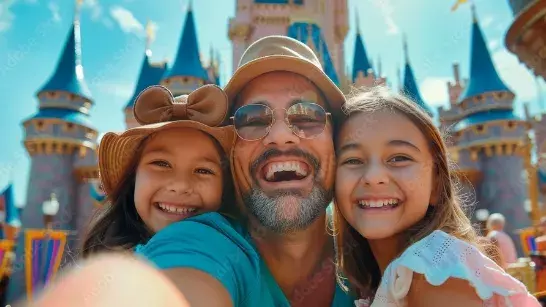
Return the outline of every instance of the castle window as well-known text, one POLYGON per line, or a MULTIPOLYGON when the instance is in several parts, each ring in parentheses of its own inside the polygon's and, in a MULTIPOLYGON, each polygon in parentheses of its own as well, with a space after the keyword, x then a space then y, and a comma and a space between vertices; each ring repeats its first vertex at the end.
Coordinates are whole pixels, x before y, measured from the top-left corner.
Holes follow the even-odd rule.
POLYGON ((498 93, 494 93, 496 94, 494 95, 497 100, 502 100, 504 98, 505 94, 506 93, 500 92, 496 92, 498 93))
POLYGON ((73 123, 65 123, 67 124, 63 125, 63 131, 67 132, 66 131, 70 132, 74 130, 75 126, 73 123))
POLYGON ((40 120, 35 123, 35 129, 40 132, 45 130, 45 124, 44 122, 40 120))
POLYGON ((514 130, 516 127, 516 123, 513 121, 509 121, 507 124, 508 130, 514 130))
POLYGON ((183 83, 188 83, 188 78, 186 77, 183 78, 183 83))

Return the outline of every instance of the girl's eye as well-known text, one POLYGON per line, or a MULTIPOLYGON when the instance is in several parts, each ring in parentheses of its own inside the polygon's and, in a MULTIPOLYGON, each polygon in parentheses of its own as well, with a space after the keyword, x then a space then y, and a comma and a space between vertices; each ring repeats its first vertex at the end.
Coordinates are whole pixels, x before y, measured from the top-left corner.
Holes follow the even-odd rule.
POLYGON ((364 163, 360 160, 355 158, 350 158, 345 160, 344 160, 342 164, 357 165, 364 163))
POLYGON ((398 162, 412 161, 412 159, 408 157, 399 155, 400 156, 395 156, 390 159, 389 162, 397 163, 398 162))
POLYGON ((214 175, 214 172, 212 170, 205 168, 197 168, 195 172, 199 174, 212 175, 214 175))
POLYGON ((161 160, 156 160, 158 161, 154 161, 149 164, 155 165, 161 167, 170 167, 170 164, 168 162, 161 160))

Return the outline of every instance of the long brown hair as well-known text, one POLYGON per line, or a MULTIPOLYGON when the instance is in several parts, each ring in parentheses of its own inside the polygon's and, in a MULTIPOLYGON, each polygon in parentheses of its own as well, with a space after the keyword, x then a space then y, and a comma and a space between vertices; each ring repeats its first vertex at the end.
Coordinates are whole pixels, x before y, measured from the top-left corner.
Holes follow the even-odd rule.
MULTIPOLYGON (((91 221, 89 229, 83 241, 82 254, 84 258, 96 253, 106 251, 127 251, 139 244, 144 244, 153 236, 154 232, 148 228, 137 212, 135 207, 134 194, 137 168, 145 145, 154 136, 153 134, 142 140, 127 166, 120 181, 110 194, 106 195, 106 201, 103 207, 97 211, 91 221)), ((211 137, 221 157, 221 164, 223 172, 223 182, 222 205, 219 212, 231 218, 237 218, 238 212, 234 204, 233 187, 228 158, 219 143, 211 137)))
MULTIPOLYGON (((440 131, 435 125, 431 117, 422 110, 417 104, 407 97, 401 94, 395 93, 382 86, 365 89, 354 89, 345 104, 344 110, 348 118, 357 113, 370 113, 385 110, 391 110, 407 117, 418 127, 428 141, 433 158, 436 185, 432 187, 437 193, 437 203, 429 207, 423 219, 404 233, 405 239, 399 253, 414 243, 424 238, 435 230, 440 230, 476 246, 496 261, 498 253, 485 241, 480 239, 461 205, 458 194, 459 178, 454 174, 452 166, 449 161, 447 147, 440 131)), ((343 279, 348 279, 351 289, 361 296, 371 295, 378 287, 381 279, 381 272, 367 240, 358 233, 343 217, 338 207, 334 205, 334 232, 336 236, 336 261, 340 272, 344 276, 338 276, 339 282, 343 285, 343 279)))

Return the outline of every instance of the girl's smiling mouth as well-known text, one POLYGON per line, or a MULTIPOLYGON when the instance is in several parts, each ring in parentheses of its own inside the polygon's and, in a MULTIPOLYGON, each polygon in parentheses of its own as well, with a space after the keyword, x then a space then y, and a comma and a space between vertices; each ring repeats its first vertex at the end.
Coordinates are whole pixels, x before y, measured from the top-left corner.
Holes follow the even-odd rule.
POLYGON ((181 204, 161 202, 154 202, 154 207, 163 212, 168 214, 175 215, 182 218, 187 217, 194 215, 198 211, 196 207, 192 206, 189 206, 181 204))
POLYGON ((372 198, 369 198, 365 199, 360 199, 356 202, 359 208, 367 210, 387 210, 392 209, 397 207, 402 203, 399 199, 395 198, 378 198, 370 199, 372 198))

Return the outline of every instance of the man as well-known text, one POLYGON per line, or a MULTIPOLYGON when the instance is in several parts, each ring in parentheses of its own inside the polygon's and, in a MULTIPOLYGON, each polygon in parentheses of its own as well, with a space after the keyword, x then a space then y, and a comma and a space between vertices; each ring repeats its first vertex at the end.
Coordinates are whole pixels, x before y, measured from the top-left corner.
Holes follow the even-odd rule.
MULTIPOLYGON (((270 36, 257 41, 245 50, 238 68, 225 90, 231 103, 231 120, 238 134, 231 156, 231 166, 237 201, 242 217, 239 222, 233 222, 216 213, 207 213, 172 225, 159 232, 138 252, 161 269, 184 298, 168 297, 172 299, 184 301, 193 306, 354 306, 354 298, 343 292, 336 282, 333 239, 327 228, 327 207, 332 199, 335 167, 332 117, 339 115, 344 99, 343 95, 322 70, 319 60, 309 47, 296 40, 282 36, 270 36)), ((110 282, 108 288, 121 287, 120 283, 110 282)), ((137 265, 133 272, 138 272, 137 265)))
POLYGON ((505 220, 504 216, 499 213, 494 213, 489 216, 487 222, 487 226, 488 232, 487 237, 495 244, 499 247, 504 268, 506 268, 509 264, 517 262, 517 254, 514 243, 508 234, 504 233, 505 220))

